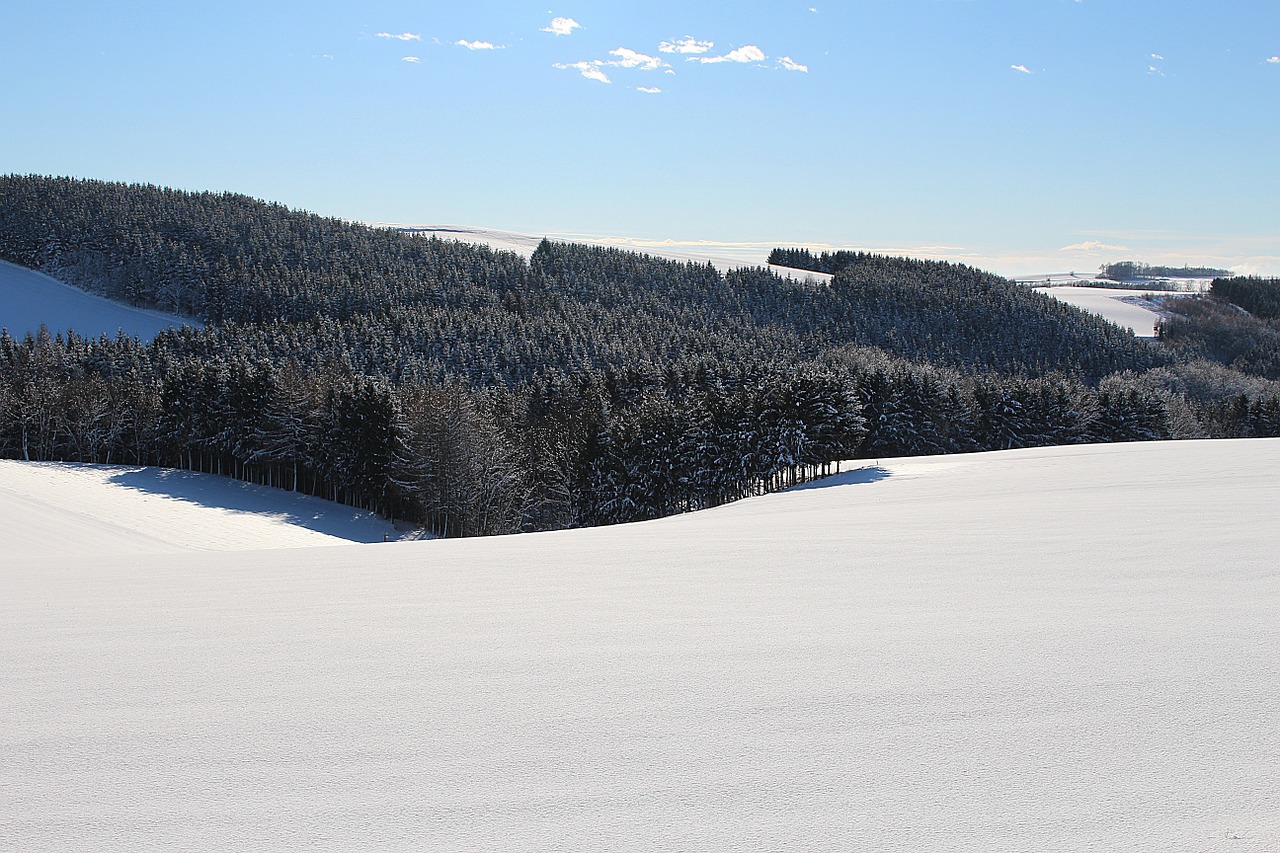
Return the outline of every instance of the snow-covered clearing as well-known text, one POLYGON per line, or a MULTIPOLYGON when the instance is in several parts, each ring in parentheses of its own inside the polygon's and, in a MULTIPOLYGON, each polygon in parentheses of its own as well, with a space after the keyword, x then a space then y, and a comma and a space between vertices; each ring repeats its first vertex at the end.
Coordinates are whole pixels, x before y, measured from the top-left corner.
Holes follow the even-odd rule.
MULTIPOLYGON (((1263 851, 1280 848, 1280 654, 1279 439, 1070 447, 878 462, 808 488, 644 524, 502 538, 210 553, 110 553, 77 518, 58 519, 62 553, 10 549, 14 526, 36 523, 10 498, 0 509, 0 848, 26 851, 174 849, 1115 850, 1263 851)), ((121 502, 114 523, 133 531, 132 507, 121 502)))
POLYGON ((1143 298, 1148 295, 1162 297, 1186 295, 1182 292, 1153 290, 1146 291, 1118 288, 1107 288, 1087 286, 1054 286, 1035 288, 1039 291, 1101 317, 1124 328, 1131 329, 1137 337, 1154 337, 1156 325, 1162 316, 1150 307, 1152 303, 1143 298))
POLYGON ((131 307, 87 292, 38 272, 4 261, 0 261, 0 327, 8 330, 11 336, 19 339, 29 332, 35 333, 43 323, 54 334, 70 329, 84 337, 115 336, 122 330, 125 335, 149 340, 164 329, 186 325, 199 325, 196 321, 162 313, 131 307))

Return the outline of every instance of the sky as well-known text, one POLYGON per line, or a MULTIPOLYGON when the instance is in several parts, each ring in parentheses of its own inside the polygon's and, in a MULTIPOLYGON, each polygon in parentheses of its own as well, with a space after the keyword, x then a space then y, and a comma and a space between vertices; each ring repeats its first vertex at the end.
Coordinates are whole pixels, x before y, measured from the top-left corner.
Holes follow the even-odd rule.
POLYGON ((814 0, 759 2, 449 2, 92 2, 9 3, 0 32, 0 173, 66 175, 246 194, 327 215, 376 223, 473 226, 549 235, 605 235, 638 241, 860 249, 960 261, 1011 275, 1094 269, 1108 261, 1215 265, 1247 273, 1280 274, 1280 4, 1273 0, 814 0))

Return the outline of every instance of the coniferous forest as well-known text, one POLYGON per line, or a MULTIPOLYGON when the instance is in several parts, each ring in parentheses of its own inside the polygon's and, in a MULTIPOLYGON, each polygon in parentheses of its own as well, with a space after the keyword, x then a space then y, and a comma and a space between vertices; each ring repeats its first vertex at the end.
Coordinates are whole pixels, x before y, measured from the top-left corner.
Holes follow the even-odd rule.
MULTIPOLYGON (((786 249, 792 266, 829 267, 831 284, 796 283, 761 268, 729 271, 615 250, 544 241, 528 262, 515 254, 324 218, 240 196, 58 178, 0 177, 0 257, 123 302, 189 316, 205 326, 161 333, 154 341, 81 337, 68 329, 0 339, 0 455, 11 458, 172 466, 216 473, 314 494, 421 524, 444 536, 483 535, 632 521, 706 507, 821 476, 843 459, 1156 438, 1280 435, 1280 371, 1271 370, 1265 333, 1250 360, 1226 350, 1193 310, 1151 342, 1000 277, 955 264, 842 252, 836 263, 786 249)), ((1230 284, 1262 305, 1280 284, 1230 284)))

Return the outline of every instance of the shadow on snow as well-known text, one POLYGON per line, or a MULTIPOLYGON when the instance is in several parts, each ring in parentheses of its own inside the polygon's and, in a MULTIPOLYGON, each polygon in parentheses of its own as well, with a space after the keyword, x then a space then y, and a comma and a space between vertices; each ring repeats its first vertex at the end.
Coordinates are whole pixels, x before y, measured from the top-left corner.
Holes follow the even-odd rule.
POLYGON ((891 476, 891 472, 885 468, 877 466, 867 466, 850 471, 846 471, 792 487, 785 491, 792 491, 818 489, 878 482, 887 479, 891 476))
POLYGON ((382 542, 386 533, 397 537, 392 525, 361 510, 294 493, 271 490, 227 478, 174 469, 143 468, 123 471, 108 478, 110 483, 138 491, 216 509, 253 514, 353 542, 382 542))

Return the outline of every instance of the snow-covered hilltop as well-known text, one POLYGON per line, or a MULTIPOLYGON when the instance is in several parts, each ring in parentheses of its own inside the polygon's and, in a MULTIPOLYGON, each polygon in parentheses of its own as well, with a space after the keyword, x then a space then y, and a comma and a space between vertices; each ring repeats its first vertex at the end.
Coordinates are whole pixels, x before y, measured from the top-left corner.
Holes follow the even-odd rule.
MULTIPOLYGON (((1280 439, 1082 446, 877 461, 811 487, 642 524, 497 538, 214 553, 13 554, 8 535, 0 543, 0 848, 18 850, 250 849, 1049 850, 1172 849, 1262 851, 1280 846, 1274 757, 1279 751, 1280 535, 1274 523, 1280 439)), ((0 502, 0 529, 30 522, 14 501, 0 502)), ((68 543, 99 535, 68 517, 58 533, 68 543)), ((129 504, 92 524, 131 529, 129 504)))

